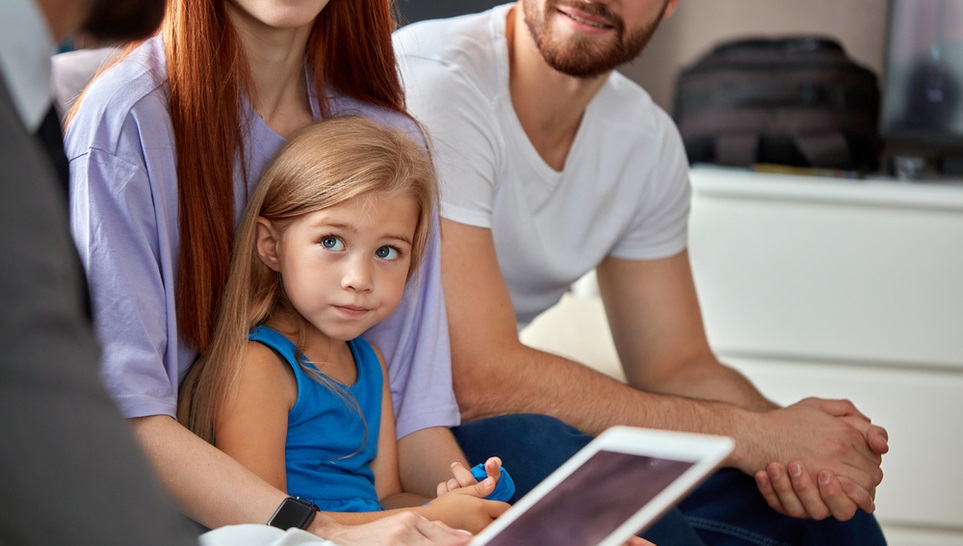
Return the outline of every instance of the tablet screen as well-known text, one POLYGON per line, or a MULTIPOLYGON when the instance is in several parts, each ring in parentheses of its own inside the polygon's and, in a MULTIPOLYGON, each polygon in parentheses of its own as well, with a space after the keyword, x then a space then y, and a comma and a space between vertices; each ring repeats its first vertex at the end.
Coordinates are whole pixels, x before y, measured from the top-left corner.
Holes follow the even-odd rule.
POLYGON ((601 542, 661 492, 695 463, 634 454, 601 450, 593 455, 567 478, 489 541, 488 546, 543 546, 547 544, 564 544, 574 546, 593 546, 601 542))

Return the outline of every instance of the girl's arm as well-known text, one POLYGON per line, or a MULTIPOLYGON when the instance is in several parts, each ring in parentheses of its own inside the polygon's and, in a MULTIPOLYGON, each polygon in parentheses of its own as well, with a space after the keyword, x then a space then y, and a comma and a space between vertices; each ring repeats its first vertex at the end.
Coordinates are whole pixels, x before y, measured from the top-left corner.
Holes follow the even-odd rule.
POLYGON ((446 481, 451 477, 450 465, 456 462, 468 467, 468 462, 454 438, 450 429, 446 427, 432 427, 416 431, 398 440, 398 462, 402 483, 402 488, 407 491, 429 497, 436 496, 437 484, 446 481))
POLYGON ((288 424, 288 414, 297 399, 297 384, 293 372, 287 363, 283 361, 269 348, 258 342, 248 342, 242 357, 238 380, 233 399, 218 411, 215 417, 216 429, 216 446, 269 483, 282 491, 286 491, 285 447, 288 424))
POLYGON ((403 492, 400 476, 398 457, 398 447, 392 399, 385 360, 379 348, 372 344, 373 348, 378 356, 383 376, 382 408, 378 448, 377 454, 371 466, 374 475, 376 492, 381 503, 386 509, 420 506, 428 502, 429 498, 413 493, 403 492))
MULTIPOLYGON (((381 365, 383 376, 382 414, 377 455, 371 465, 375 480, 376 491, 382 505, 388 509, 420 506, 425 504, 433 498, 410 491, 402 485, 393 407, 385 360, 380 350, 372 344, 381 365)), ((432 475, 444 477, 433 482, 437 496, 464 487, 474 486, 478 483, 465 466, 463 454, 452 452, 452 459, 446 462, 449 466, 437 465, 438 468, 421 468, 420 473, 426 477, 432 475)), ((494 481, 498 480, 498 467, 500 460, 489 460, 494 469, 494 481)), ((495 486, 481 488, 477 489, 480 497, 486 496, 495 486)), ((434 462, 438 462, 440 457, 434 456, 434 462)), ((420 468, 426 466, 419 463, 420 468)))
POLYGON ((442 498, 431 500, 424 496, 406 492, 402 489, 398 464, 396 436, 390 389, 384 359, 379 349, 372 345, 377 353, 385 379, 383 387, 382 416, 377 456, 371 465, 375 480, 376 491, 382 504, 388 511, 382 514, 395 513, 400 509, 406 509, 417 513, 433 521, 440 521, 452 527, 477 532, 482 529, 508 508, 508 504, 492 501, 488 501, 483 498, 490 490, 480 494, 474 486, 463 488, 446 495, 442 498))

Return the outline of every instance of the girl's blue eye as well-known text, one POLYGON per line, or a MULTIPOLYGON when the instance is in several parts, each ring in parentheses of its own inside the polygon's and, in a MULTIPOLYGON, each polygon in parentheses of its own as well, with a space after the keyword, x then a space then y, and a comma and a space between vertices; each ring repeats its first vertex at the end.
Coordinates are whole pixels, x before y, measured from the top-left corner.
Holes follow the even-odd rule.
POLYGON ((399 257, 399 253, 397 249, 393 247, 389 246, 382 246, 376 250, 375 254, 377 258, 387 260, 394 260, 399 257))
POLYGON ((344 243, 339 237, 333 236, 327 236, 322 238, 320 243, 325 249, 335 251, 339 251, 344 249, 344 243))

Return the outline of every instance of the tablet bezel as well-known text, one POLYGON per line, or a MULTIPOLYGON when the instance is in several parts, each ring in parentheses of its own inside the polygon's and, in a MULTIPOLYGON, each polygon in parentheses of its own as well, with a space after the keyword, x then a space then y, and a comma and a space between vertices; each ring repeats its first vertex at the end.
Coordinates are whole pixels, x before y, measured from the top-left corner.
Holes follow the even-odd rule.
POLYGON ((607 429, 583 448, 474 538, 469 546, 483 546, 515 522, 518 518, 555 488, 599 451, 611 451, 694 463, 632 516, 610 534, 599 546, 619 546, 633 535, 643 530, 669 509, 717 468, 734 447, 734 441, 728 437, 620 426, 607 429))

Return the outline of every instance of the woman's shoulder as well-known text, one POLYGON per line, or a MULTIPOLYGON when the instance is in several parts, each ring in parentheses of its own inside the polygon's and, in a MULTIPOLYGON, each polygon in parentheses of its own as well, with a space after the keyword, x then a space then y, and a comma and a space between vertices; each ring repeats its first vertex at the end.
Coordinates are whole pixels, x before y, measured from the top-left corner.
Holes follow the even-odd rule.
MULTIPOLYGON (((73 117, 68 126, 65 138, 68 158, 73 158, 92 148, 99 148, 113 153, 117 151, 125 125, 133 121, 138 126, 151 127, 154 134, 157 128, 169 126, 168 89, 166 66, 160 37, 155 37, 146 41, 99 75, 90 82, 73 117)), ((142 137, 144 133, 138 132, 138 137, 142 137)))

